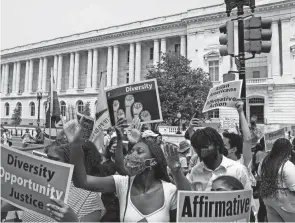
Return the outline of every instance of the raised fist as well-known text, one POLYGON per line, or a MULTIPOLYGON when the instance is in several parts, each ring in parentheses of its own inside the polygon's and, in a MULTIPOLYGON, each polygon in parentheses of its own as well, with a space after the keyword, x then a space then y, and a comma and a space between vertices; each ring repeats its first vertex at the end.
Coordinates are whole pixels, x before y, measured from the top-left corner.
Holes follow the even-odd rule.
POLYGON ((134 102, 134 96, 132 95, 127 95, 125 98, 125 107, 131 107, 134 102))
POLYGON ((142 110, 143 110, 143 106, 142 103, 139 102, 135 102, 133 106, 133 115, 134 117, 138 117, 142 110))
POLYGON ((238 112, 243 112, 243 110, 244 102, 241 100, 239 100, 235 105, 238 112))
POLYGON ((144 122, 152 120, 151 119, 151 115, 149 111, 145 110, 146 111, 142 111, 140 115, 141 120, 145 121, 144 122))
POLYGON ((125 119, 125 113, 123 109, 119 109, 117 112, 117 116, 118 120, 121 119, 125 119))
POLYGON ((114 100, 113 103, 113 111, 116 112, 117 112, 120 106, 120 104, 118 100, 114 100))

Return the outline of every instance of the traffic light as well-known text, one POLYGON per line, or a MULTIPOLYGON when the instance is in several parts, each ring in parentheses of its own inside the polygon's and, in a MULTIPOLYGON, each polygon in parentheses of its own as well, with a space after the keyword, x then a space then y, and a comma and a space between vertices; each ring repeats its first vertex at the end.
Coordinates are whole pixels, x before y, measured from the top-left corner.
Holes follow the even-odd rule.
POLYGON ((227 21, 225 25, 220 26, 219 31, 220 29, 220 33, 224 33, 219 37, 219 41, 222 46, 220 47, 219 51, 221 56, 234 55, 234 22, 232 21, 227 21))
POLYGON ((244 21, 244 26, 245 52, 253 53, 257 54, 264 53, 269 53, 271 50, 271 42, 270 42, 272 35, 271 26, 272 20, 270 19, 263 19, 260 17, 251 17, 251 18, 244 21))

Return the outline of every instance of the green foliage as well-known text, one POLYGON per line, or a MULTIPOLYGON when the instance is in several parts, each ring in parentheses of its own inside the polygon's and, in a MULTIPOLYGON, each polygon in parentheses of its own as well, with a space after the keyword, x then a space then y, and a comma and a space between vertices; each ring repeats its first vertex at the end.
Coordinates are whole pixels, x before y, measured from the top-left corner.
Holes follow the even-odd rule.
POLYGON ((83 114, 87 116, 91 116, 90 102, 89 101, 84 105, 83 114))
POLYGON ((14 110, 14 114, 13 112, 12 116, 11 120, 12 118, 12 123, 15 127, 19 125, 20 125, 20 124, 22 121, 21 115, 22 115, 21 107, 19 107, 17 106, 14 110))
POLYGON ((208 73, 204 72, 201 68, 193 69, 190 66, 191 61, 182 56, 177 56, 173 54, 165 54, 162 58, 162 62, 148 72, 147 79, 157 78, 157 80, 161 104, 162 109, 163 119, 166 124, 171 124, 176 118, 177 113, 179 112, 188 120, 192 118, 193 114, 197 111, 201 114, 205 102, 209 91, 212 86, 208 73))

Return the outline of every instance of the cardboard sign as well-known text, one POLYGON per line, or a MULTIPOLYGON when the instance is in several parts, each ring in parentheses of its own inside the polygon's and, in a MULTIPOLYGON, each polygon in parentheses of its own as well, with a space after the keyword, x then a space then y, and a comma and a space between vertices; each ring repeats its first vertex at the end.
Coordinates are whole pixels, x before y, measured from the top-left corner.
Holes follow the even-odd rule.
POLYGON ((236 129, 237 124, 238 126, 238 121, 236 119, 228 118, 221 118, 220 121, 221 129, 236 129))
POLYGON ((93 130, 94 123, 94 119, 90 117, 89 117, 77 112, 77 117, 79 121, 82 117, 84 117, 83 120, 83 139, 87 140, 89 139, 91 134, 93 130))
POLYGON ((265 138, 265 147, 266 151, 271 151, 272 148, 275 141, 280 138, 285 138, 285 130, 286 129, 282 128, 281 129, 267 133, 266 132, 264 136, 265 138))
POLYGON ((227 222, 242 221, 249 222, 251 209, 251 204, 252 190, 242 190, 238 191, 228 191, 208 192, 186 191, 178 191, 177 222, 227 222))
POLYGON ((51 196, 66 203, 67 201, 70 184, 72 178, 73 166, 71 165, 47 159, 27 153, 5 146, 1 144, 1 167, 0 171, 1 179, 1 198, 11 204, 19 208, 30 211, 34 211, 40 214, 50 216, 49 213, 46 209, 46 205, 51 202, 50 198, 51 196))
POLYGON ((207 99, 204 105, 203 112, 203 113, 212 110, 223 107, 228 107, 235 108, 235 105, 238 99, 240 99, 242 84, 242 80, 238 80, 236 81, 232 81, 224 83, 210 89, 207 99))
POLYGON ((111 89, 106 91, 107 98, 109 111, 112 125, 114 126, 120 118, 127 118, 127 124, 131 124, 134 117, 139 117, 142 124, 145 124, 158 122, 162 122, 162 115, 160 102, 157 83, 156 79, 153 79, 145 81, 130 84, 111 89))

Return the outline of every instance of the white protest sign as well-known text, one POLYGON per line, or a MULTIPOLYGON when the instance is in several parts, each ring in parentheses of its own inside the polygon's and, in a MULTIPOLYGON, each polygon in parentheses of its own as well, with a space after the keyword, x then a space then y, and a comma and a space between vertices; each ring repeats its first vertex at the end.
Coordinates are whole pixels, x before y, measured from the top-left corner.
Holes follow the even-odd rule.
POLYGON ((223 107, 228 107, 235 108, 235 105, 238 99, 240 99, 242 84, 242 80, 238 80, 236 81, 232 81, 224 83, 210 89, 207 99, 204 105, 203 112, 203 113, 212 110, 223 107))
POLYGON ((221 129, 235 129, 238 124, 238 121, 236 119, 230 118, 221 118, 220 121, 221 129))
POLYGON ((241 190, 237 191, 223 191, 213 192, 209 191, 204 192, 192 191, 178 191, 177 222, 228 222, 241 221, 249 222, 250 217, 251 207, 252 190, 241 190))
POLYGON ((272 148, 275 141, 280 138, 285 138, 285 130, 286 129, 282 128, 281 129, 267 133, 266 132, 264 136, 265 138, 265 147, 266 151, 271 151, 272 148))

